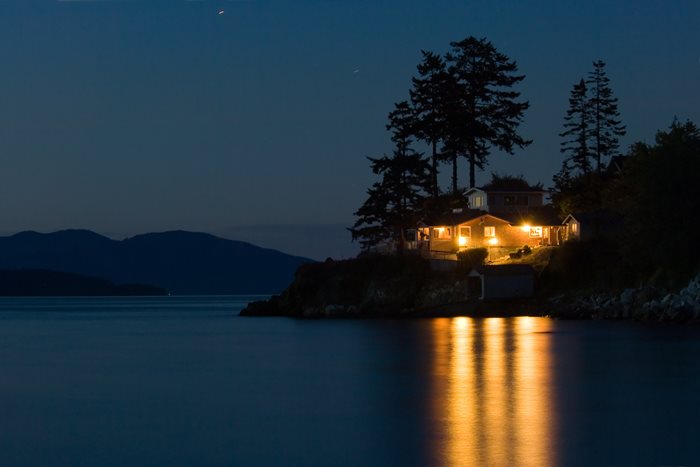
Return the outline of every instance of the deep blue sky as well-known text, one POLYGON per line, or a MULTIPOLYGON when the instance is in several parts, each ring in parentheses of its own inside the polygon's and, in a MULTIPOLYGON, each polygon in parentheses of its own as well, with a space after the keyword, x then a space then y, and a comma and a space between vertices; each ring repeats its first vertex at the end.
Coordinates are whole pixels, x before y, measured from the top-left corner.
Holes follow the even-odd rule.
POLYGON ((0 0, 0 232, 86 228, 115 237, 173 229, 205 231, 319 258, 349 254, 349 238, 341 227, 349 225, 373 178, 364 156, 391 151, 384 121, 394 102, 405 98, 422 49, 444 52, 450 42, 471 35, 489 38, 500 51, 517 61, 526 78, 519 88, 531 104, 521 131, 535 143, 513 156, 494 154, 489 170, 478 175, 477 183, 486 182, 491 170, 521 175, 548 185, 561 162, 558 137, 571 86, 590 70, 593 59, 604 59, 628 130, 621 147, 638 140, 652 141, 656 129, 667 127, 674 116, 700 122, 700 1, 573 1, 257 0, 202 0, 62 1, 0 0))

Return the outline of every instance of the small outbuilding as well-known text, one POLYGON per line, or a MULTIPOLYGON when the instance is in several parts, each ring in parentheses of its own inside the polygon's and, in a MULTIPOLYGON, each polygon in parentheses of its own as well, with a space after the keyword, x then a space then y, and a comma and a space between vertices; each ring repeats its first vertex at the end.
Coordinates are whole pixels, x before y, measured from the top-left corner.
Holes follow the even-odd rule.
MULTIPOLYGON (((534 269, 529 264, 509 264, 505 265, 488 265, 480 266, 472 270, 469 274, 472 281, 480 282, 480 287, 481 295, 477 298, 484 299, 523 298, 534 296, 534 269)), ((472 282, 471 290, 479 290, 479 286, 472 282)))

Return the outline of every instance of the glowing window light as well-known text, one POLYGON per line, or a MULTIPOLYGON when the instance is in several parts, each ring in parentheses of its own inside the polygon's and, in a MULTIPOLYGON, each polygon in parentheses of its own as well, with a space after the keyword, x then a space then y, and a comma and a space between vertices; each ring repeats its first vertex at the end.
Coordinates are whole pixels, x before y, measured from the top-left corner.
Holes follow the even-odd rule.
POLYGON ((542 237, 543 233, 543 228, 540 226, 536 226, 538 227, 532 227, 529 233, 530 237, 534 237, 538 238, 542 237))

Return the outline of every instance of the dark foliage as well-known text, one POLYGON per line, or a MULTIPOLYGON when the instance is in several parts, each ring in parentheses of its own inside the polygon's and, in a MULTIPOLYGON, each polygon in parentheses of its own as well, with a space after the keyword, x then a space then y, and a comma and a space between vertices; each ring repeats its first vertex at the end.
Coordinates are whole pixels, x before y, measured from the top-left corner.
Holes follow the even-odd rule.
POLYGON ((457 209, 462 209, 466 206, 468 206, 468 199, 462 191, 455 193, 446 193, 434 198, 429 198, 424 201, 423 206, 423 219, 428 223, 432 223, 434 218, 441 218, 457 209))
POLYGON ((564 119, 564 130, 560 135, 562 139, 560 151, 566 156, 561 171, 558 177, 563 178, 569 177, 573 174, 587 174, 591 169, 591 160, 592 154, 588 143, 592 133, 593 119, 591 105, 588 95, 585 81, 581 79, 579 83, 573 86, 569 100, 569 108, 564 119))
POLYGON ((551 194, 553 203, 563 215, 574 212, 599 210, 603 208, 602 191, 607 183, 606 177, 610 175, 603 172, 603 165, 607 159, 617 155, 619 137, 625 134, 625 128, 621 122, 616 99, 613 95, 605 69, 605 63, 599 60, 593 63, 594 68, 588 79, 573 86, 562 133, 561 152, 565 155, 561 169, 553 178, 554 185, 551 194))
POLYGON ((622 241, 622 250, 643 277, 658 276, 668 276, 668 281, 681 280, 696 272, 700 264, 700 254, 694 217, 700 210, 700 198, 697 194, 695 178, 700 171, 700 132, 693 122, 679 123, 674 121, 668 131, 658 131, 654 145, 638 143, 631 149, 623 174, 612 182, 606 195, 608 205, 619 212, 625 219, 625 235, 622 241))
POLYGON ((448 108, 448 135, 445 142, 445 152, 453 155, 453 191, 457 192, 456 167, 456 157, 465 157, 469 164, 469 187, 475 186, 475 170, 484 168, 491 150, 496 149, 512 154, 516 147, 523 148, 531 143, 516 132, 529 105, 527 101, 519 102, 520 93, 513 90, 514 86, 526 77, 517 73, 517 64, 499 51, 487 40, 469 37, 461 41, 450 43, 451 48, 446 57, 448 69, 456 84, 456 90, 448 108))
POLYGON ((293 309, 300 313, 303 307, 311 307, 329 303, 357 306, 361 309, 368 309, 380 304, 363 303, 369 288, 380 285, 384 288, 393 289, 392 297, 401 297, 407 306, 413 303, 414 295, 430 275, 430 270, 428 261, 419 257, 411 256, 394 256, 364 255, 352 260, 335 261, 331 263, 318 263, 301 266, 297 272, 294 281, 281 297, 283 308, 293 309))
POLYGON ((582 201, 588 200, 588 207, 597 204, 597 195, 605 210, 599 212, 588 208, 589 217, 598 218, 600 231, 596 232, 596 225, 588 225, 595 237, 589 241, 569 243, 559 249, 546 271, 546 282, 551 290, 568 290, 585 287, 608 289, 643 284, 664 288, 673 288, 683 284, 700 270, 700 253, 693 215, 700 210, 700 201, 695 188, 695 174, 700 173, 700 129, 691 122, 682 123, 674 122, 667 131, 658 131, 654 145, 638 143, 633 146, 625 160, 624 169, 618 174, 592 172, 576 179, 580 186, 573 185, 579 194, 568 199, 581 203, 570 207, 585 207, 582 201), (623 222, 620 230, 610 223, 620 218, 623 222))
POLYGON ((538 183, 532 186, 524 179, 523 175, 514 175, 500 174, 493 171, 491 180, 481 188, 488 190, 511 190, 516 191, 520 190, 524 191, 533 190, 544 190, 543 183, 538 183))
POLYGON ((395 105, 395 109, 389 116, 389 124, 387 128, 391 131, 395 149, 392 157, 369 158, 373 172, 382 178, 368 190, 368 198, 355 214, 357 219, 351 230, 353 240, 358 240, 364 251, 389 239, 393 239, 398 253, 402 253, 405 242, 405 230, 416 226, 419 220, 423 201, 430 190, 431 182, 429 165, 422 155, 411 150, 412 112, 407 101, 395 105))
POLYGON ((589 106, 591 111, 593 151, 595 158, 597 172, 601 172, 602 164, 608 158, 616 155, 619 147, 618 138, 626 134, 626 130, 620 119, 620 115, 618 109, 617 98, 614 98, 605 69, 605 64, 601 59, 593 62, 594 69, 590 72, 586 83, 590 91, 589 106))
POLYGON ((488 248, 468 248, 470 249, 463 250, 457 253, 457 257, 459 262, 459 268, 463 271, 470 271, 478 266, 483 265, 488 256, 488 248))
POLYGON ((633 274, 620 251, 618 243, 610 240, 597 239, 592 241, 578 242, 569 242, 560 247, 552 256, 548 265, 542 272, 540 279, 541 286, 546 293, 554 293, 572 290, 603 289, 607 290, 626 287, 634 284, 633 274))
POLYGON ((438 180, 438 162, 444 157, 438 150, 438 144, 445 139, 447 128, 447 107, 450 102, 450 94, 454 88, 452 76, 447 72, 444 59, 440 55, 427 51, 421 51, 423 58, 417 68, 419 76, 412 79, 413 86, 410 92, 411 102, 414 113, 413 132, 418 140, 426 142, 431 147, 431 194, 434 198, 440 194, 438 180))

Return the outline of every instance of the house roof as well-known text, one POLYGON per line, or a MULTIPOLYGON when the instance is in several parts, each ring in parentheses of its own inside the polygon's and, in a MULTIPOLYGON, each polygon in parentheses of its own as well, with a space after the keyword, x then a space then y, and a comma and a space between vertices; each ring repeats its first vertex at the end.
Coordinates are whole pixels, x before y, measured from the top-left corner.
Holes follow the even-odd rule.
POLYGON ((485 211, 477 210, 465 209, 460 212, 454 212, 444 215, 435 217, 428 225, 436 226, 445 225, 450 226, 454 226, 469 222, 484 216, 489 216, 507 223, 511 223, 509 220, 485 211))
POLYGON ((624 171, 624 166, 627 160, 628 160, 628 156, 620 155, 614 155, 610 160, 606 169, 608 173, 618 173, 624 171))
POLYGON ((435 216, 425 221, 429 225, 457 225, 477 218, 488 213, 486 211, 473 209, 464 208, 457 212, 453 211, 448 213, 435 216))
POLYGON ((466 196, 475 191, 482 191, 488 194, 491 193, 512 193, 516 194, 529 193, 546 193, 549 191, 539 188, 535 187, 531 187, 527 188, 522 187, 514 189, 497 188, 491 188, 487 186, 482 187, 474 187, 469 189, 465 192, 466 196))
POLYGON ((561 220, 556 209, 550 205, 545 205, 543 206, 531 207, 525 211, 509 213, 499 213, 499 216, 504 219, 509 221, 513 225, 522 225, 526 224, 540 226, 554 226, 561 225, 561 220))
POLYGON ((535 271, 531 265, 527 264, 507 264, 503 265, 484 265, 476 267, 474 271, 480 275, 485 276, 504 276, 527 275, 533 275, 535 271))
POLYGON ((582 224, 592 224, 596 223, 603 224, 617 224, 621 222, 621 217, 619 215, 607 210, 600 210, 602 211, 573 213, 569 214, 562 222, 562 224, 567 224, 572 218, 582 224))

